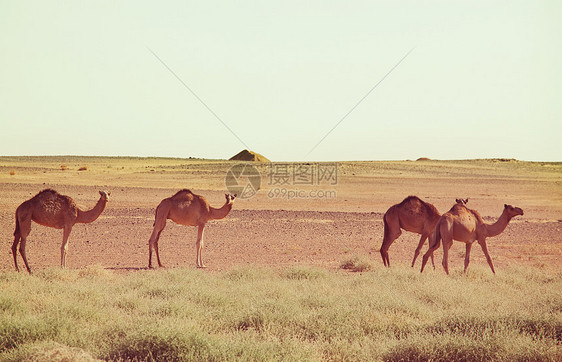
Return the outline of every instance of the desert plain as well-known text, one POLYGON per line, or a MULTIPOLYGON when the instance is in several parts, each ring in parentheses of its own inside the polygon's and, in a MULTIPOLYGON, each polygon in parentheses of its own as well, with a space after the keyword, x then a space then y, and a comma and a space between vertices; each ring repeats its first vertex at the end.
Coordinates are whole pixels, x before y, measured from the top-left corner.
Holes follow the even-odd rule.
MULTIPOLYGON (((492 223, 499 217, 505 203, 522 208, 526 214, 514 218, 503 233, 488 240, 488 248, 497 272, 501 273, 510 265, 527 266, 554 273, 562 267, 562 163, 528 162, 509 159, 448 161, 429 160, 407 161, 368 161, 303 164, 314 170, 323 165, 335 166, 335 173, 331 178, 319 181, 317 177, 305 184, 292 177, 293 168, 304 163, 252 163, 261 176, 260 190, 252 198, 236 198, 232 211, 225 219, 210 221, 205 230, 203 257, 208 272, 227 270, 240 266, 281 268, 301 265, 340 270, 343 261, 356 257, 370 261, 375 269, 384 268, 379 252, 383 236, 383 216, 386 210, 409 195, 415 195, 435 205, 441 213, 448 211, 458 197, 469 198, 468 207, 478 210, 486 222, 492 223), (284 167, 290 177, 281 182, 274 174, 284 167)), ((169 158, 49 156, 41 157, 5 157, 0 158, 0 272, 14 270, 11 248, 15 223, 14 214, 18 205, 48 187, 74 199, 82 209, 92 208, 99 197, 98 190, 110 191, 110 200, 101 216, 92 224, 75 224, 70 237, 68 268, 75 269, 97 265, 109 270, 126 273, 146 269, 148 262, 148 240, 152 231, 155 209, 161 200, 184 188, 206 197, 212 206, 221 207, 226 194, 225 175, 239 161, 169 158)), ((197 228, 176 225, 169 220, 159 241, 162 263, 168 268, 195 268, 197 228)), ((34 224, 28 240, 27 253, 32 270, 42 270, 59 266, 62 231, 34 224)), ((404 232, 389 249, 391 266, 409 266, 420 235, 404 232)), ((465 249, 463 243, 455 242, 451 250, 449 266, 452 271, 462 271, 465 249)), ((488 266, 481 249, 475 246, 471 255, 470 268, 488 266)), ((436 270, 429 268, 424 273, 443 273, 440 250, 435 254, 436 270)), ((421 265, 421 255, 415 267, 421 265)))

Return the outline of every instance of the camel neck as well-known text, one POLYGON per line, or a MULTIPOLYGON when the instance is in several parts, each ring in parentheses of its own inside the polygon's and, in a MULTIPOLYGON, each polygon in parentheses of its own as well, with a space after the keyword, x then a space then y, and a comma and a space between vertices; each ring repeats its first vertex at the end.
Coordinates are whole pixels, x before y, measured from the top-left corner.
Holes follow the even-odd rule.
POLYGON ((509 223, 511 219, 504 210, 504 211, 497 221, 493 224, 486 224, 487 236, 492 237, 497 235, 503 232, 509 223))
POLYGON ((100 197, 96 205, 91 209, 86 211, 78 210, 78 214, 76 222, 81 223, 90 223, 96 220, 104 210, 107 203, 107 199, 100 197))
POLYGON ((230 211, 232 208, 232 203, 225 203, 222 207, 217 209, 217 208, 210 207, 210 218, 213 219, 222 219, 227 216, 230 211))

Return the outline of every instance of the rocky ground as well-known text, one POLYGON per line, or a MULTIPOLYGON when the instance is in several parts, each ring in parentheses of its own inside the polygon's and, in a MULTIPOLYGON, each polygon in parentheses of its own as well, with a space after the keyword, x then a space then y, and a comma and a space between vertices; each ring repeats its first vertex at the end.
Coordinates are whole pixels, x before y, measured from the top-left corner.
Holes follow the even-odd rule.
MULTIPOLYGON (((356 256, 370 261, 378 268, 382 268, 382 261, 378 252, 383 238, 382 217, 386 209, 409 194, 417 194, 424 199, 433 194, 438 195, 432 200, 441 212, 447 211, 457 196, 476 196, 468 205, 478 209, 487 222, 493 222, 503 209, 503 199, 524 208, 525 215, 514 219, 503 233, 489 240, 488 247, 498 271, 508 264, 516 263, 557 271, 562 264, 562 225, 560 211, 560 182, 558 178, 543 181, 530 178, 516 179, 512 196, 506 185, 513 181, 490 177, 483 180, 488 196, 481 192, 478 182, 467 180, 467 187, 459 192, 457 179, 444 180, 440 183, 403 175, 398 179, 350 175, 337 186, 337 198, 330 201, 313 199, 275 200, 267 197, 264 190, 252 200, 236 200, 233 210, 225 219, 209 222, 205 230, 203 257, 209 271, 228 269, 240 265, 281 267, 292 265, 307 265, 338 269, 342 262, 356 256), (558 191, 553 202, 542 201, 551 190, 558 191), (535 189, 537 194, 528 195, 528 190, 535 189)), ((155 208, 162 199, 172 195, 176 188, 155 188, 141 180, 137 186, 131 181, 126 186, 106 185, 113 192, 106 209, 98 220, 91 224, 76 224, 71 234, 68 261, 69 268, 79 268, 92 264, 119 271, 132 271, 148 267, 148 240, 152 230, 155 208)), ((41 169, 34 170, 38 178, 10 177, 0 179, 0 246, 0 271, 13 271, 12 247, 15 209, 22 202, 46 187, 54 187, 61 193, 71 196, 84 208, 91 208, 97 202, 100 177, 94 176, 82 185, 54 176, 41 183, 41 169)), ((161 259, 166 267, 195 267, 195 252, 196 228, 176 225, 169 220, 160 240, 161 259)), ((38 270, 59 266, 62 231, 33 224, 27 248, 31 268, 38 270)), ((391 265, 410 265, 419 235, 404 232, 389 250, 391 265)), ((449 268, 462 270, 465 250, 463 243, 454 243, 449 268)), ((224 203, 223 190, 202 190, 214 207, 224 203)), ((476 245, 471 255, 471 266, 488 267, 482 252, 476 245)), ((437 271, 441 272, 441 252, 436 254, 437 271)), ((415 267, 420 266, 421 256, 415 267)))

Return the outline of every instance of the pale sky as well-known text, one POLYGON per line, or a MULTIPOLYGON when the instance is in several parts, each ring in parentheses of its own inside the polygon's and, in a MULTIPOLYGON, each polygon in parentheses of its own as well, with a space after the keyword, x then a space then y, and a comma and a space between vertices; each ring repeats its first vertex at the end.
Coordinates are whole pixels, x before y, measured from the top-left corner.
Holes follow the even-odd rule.
POLYGON ((76 155, 228 158, 246 147, 151 53, 150 48, 249 148, 275 161, 401 160, 418 158, 453 159, 504 157, 538 161, 562 161, 562 1, 259 1, 0 1, 0 155, 76 155), (409 55, 307 156, 308 152, 412 49, 409 55))

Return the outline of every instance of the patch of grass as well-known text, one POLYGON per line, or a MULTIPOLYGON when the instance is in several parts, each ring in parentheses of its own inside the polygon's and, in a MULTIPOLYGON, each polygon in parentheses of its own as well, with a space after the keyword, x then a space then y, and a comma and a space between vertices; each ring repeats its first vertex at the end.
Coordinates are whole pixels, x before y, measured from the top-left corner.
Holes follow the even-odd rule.
POLYGON ((257 280, 261 279, 266 275, 271 275, 271 271, 267 270, 252 268, 245 266, 237 266, 225 272, 225 276, 230 280, 235 282, 238 281, 248 280, 246 281, 257 280))
POLYGON ((9 359, 21 361, 78 361, 87 362, 102 361, 95 358, 85 351, 79 348, 66 346, 55 342, 40 342, 22 346, 21 348, 11 353, 9 359))
POLYGON ((135 331, 119 341, 113 346, 104 357, 111 360, 130 360, 153 361, 163 360, 167 361, 192 360, 207 360, 218 355, 221 351, 213 351, 215 343, 203 333, 197 331, 185 330, 174 328, 167 328, 163 326, 156 328, 152 328, 135 331))
POLYGON ((297 280, 312 280, 321 279, 327 277, 327 272, 323 269, 308 267, 293 267, 287 269, 282 272, 282 276, 288 279, 297 280))
MULTIPOLYGON (((32 275, 10 272, 0 274, 0 361, 38 360, 233 360, 438 360, 560 360, 562 356, 562 273, 547 274, 539 270, 514 268, 492 275, 483 267, 469 274, 422 274, 408 267, 387 269, 372 267, 369 272, 348 273, 301 266, 277 270, 242 267, 223 272, 212 273, 188 269, 173 269, 117 274, 98 265, 78 270, 49 269, 32 275)), ((351 266, 361 264, 354 260, 351 266)))
POLYGON ((361 258, 357 256, 354 256, 350 258, 345 260, 340 264, 340 268, 342 269, 349 270, 353 272, 363 272, 368 271, 373 269, 373 264, 368 260, 361 258))

